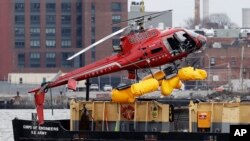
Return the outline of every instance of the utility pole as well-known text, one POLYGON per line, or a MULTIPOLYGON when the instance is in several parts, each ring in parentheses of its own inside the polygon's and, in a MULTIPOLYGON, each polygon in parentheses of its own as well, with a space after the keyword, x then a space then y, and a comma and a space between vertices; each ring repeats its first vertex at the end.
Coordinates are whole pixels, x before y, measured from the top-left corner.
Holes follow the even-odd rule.
POLYGON ((211 66, 210 57, 207 53, 206 55, 208 58, 208 82, 210 85, 210 79, 211 81, 210 75, 211 73, 210 72, 211 66))
POLYGON ((231 80, 231 74, 232 76, 231 71, 231 67, 229 61, 227 66, 228 76, 228 82, 229 92, 232 92, 233 90, 233 88, 231 80))
POLYGON ((241 54, 241 58, 240 71, 240 84, 241 92, 243 92, 243 68, 244 54, 244 44, 242 47, 241 54))

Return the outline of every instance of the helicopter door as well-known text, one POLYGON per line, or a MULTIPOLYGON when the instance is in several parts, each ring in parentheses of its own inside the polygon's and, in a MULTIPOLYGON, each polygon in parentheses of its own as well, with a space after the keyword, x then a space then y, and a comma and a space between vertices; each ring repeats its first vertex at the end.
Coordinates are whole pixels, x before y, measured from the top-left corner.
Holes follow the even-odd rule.
POLYGON ((180 48, 179 47, 179 43, 177 39, 176 40, 173 36, 169 36, 171 37, 163 38, 163 42, 165 46, 171 54, 176 55, 181 52, 180 48))
POLYGON ((194 41, 189 36, 186 32, 182 31, 179 31, 175 33, 174 32, 173 36, 170 36, 164 39, 163 40, 164 45, 165 45, 170 52, 172 54, 176 55, 183 52, 188 50, 189 48, 190 50, 190 46, 194 46, 194 44, 189 44, 190 42, 193 43, 194 41))
POLYGON ((174 35, 173 36, 177 43, 180 51, 182 51, 182 52, 191 50, 194 46, 195 48, 195 40, 194 42, 193 38, 190 37, 189 34, 183 31, 181 31, 174 33, 174 35))

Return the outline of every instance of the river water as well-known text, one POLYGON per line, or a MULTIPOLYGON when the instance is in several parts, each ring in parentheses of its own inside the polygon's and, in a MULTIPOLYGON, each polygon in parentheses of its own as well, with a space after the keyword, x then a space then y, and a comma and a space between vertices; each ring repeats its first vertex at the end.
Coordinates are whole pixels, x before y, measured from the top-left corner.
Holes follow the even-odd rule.
MULTIPOLYGON (((16 117, 20 119, 31 120, 31 113, 35 113, 37 111, 34 109, 0 109, 0 141, 14 141, 13 134, 12 119, 14 119, 16 117)), ((68 109, 54 109, 54 113, 53 117, 52 114, 51 110, 47 109, 44 112, 45 120, 52 120, 65 119, 69 119, 70 117, 70 110, 68 109)))

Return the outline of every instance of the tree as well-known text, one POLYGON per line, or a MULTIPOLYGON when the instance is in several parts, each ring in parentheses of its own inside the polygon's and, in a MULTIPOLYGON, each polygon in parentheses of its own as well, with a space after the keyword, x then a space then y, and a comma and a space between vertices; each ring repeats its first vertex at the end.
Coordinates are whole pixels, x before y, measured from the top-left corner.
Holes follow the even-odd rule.
MULTIPOLYGON (((223 13, 214 13, 216 14, 211 14, 209 17, 205 18, 201 21, 200 25, 202 28, 206 28, 211 29, 209 28, 219 29, 224 28, 226 26, 229 28, 234 28, 238 26, 235 23, 231 22, 230 18, 225 14, 223 13)), ((195 20, 191 18, 185 21, 187 29, 188 28, 194 28, 195 26, 194 21, 195 20)))
POLYGON ((194 29, 195 25, 194 19, 192 18, 188 18, 190 19, 185 20, 185 27, 189 29, 194 29))

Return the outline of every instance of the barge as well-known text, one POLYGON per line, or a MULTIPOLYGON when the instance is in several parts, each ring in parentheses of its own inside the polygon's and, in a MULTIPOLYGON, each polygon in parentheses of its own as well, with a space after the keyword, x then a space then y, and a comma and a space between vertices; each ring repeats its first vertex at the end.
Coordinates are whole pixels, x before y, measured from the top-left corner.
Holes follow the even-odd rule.
POLYGON ((13 119, 14 140, 54 140, 67 141, 78 140, 82 141, 89 140, 139 140, 161 140, 182 141, 186 140, 193 141, 226 141, 230 140, 230 129, 231 125, 248 124, 250 123, 250 110, 246 110, 250 108, 250 103, 246 102, 235 102, 231 103, 227 102, 196 102, 190 101, 187 105, 177 104, 178 100, 169 101, 161 100, 137 101, 133 103, 128 103, 120 104, 108 101, 80 101, 72 100, 70 104, 70 111, 71 117, 67 120, 45 121, 44 125, 38 125, 35 115, 33 120, 29 120, 13 119))

